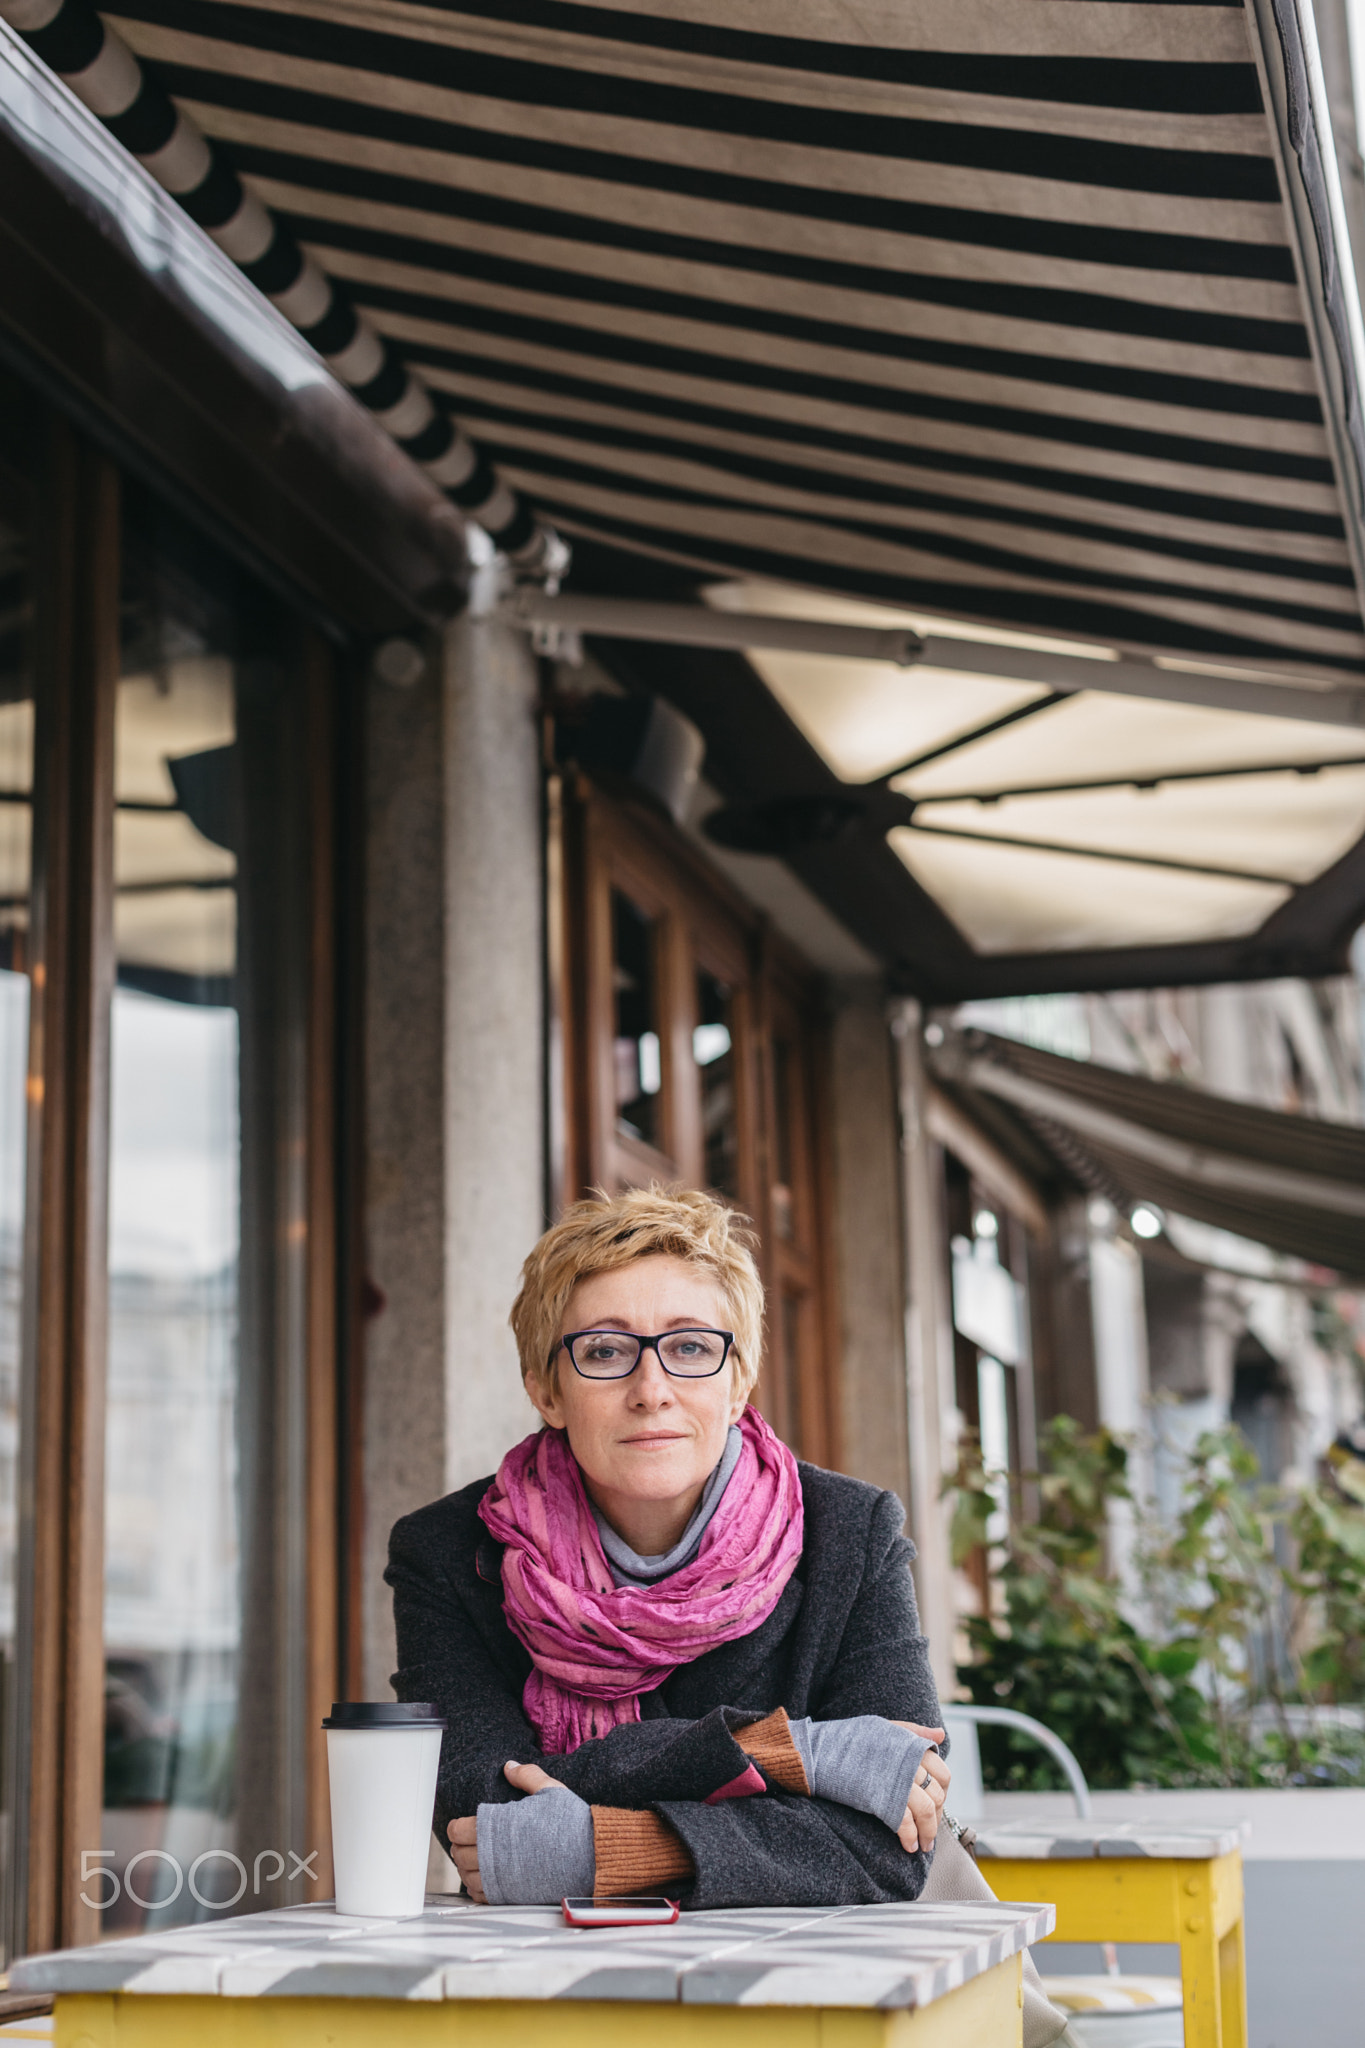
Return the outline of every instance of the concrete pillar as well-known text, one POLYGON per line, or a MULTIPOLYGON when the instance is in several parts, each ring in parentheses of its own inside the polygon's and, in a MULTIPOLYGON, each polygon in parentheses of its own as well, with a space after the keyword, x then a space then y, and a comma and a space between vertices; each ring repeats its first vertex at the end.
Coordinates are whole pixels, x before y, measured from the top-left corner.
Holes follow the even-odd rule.
POLYGON ((443 857, 442 675, 434 658, 419 682, 406 689, 373 680, 366 708, 367 823, 364 944, 365 1262, 378 1310, 366 1324, 362 1382, 361 1521, 361 1657, 365 1698, 387 1700, 394 1661, 391 1597, 382 1580, 389 1530, 397 1517, 445 1491, 444 1112, 445 964, 443 857))
MULTIPOLYGON (((1128 1480, 1136 1502, 1147 1501, 1155 1490, 1151 1448, 1150 1379, 1141 1257, 1133 1246, 1108 1234, 1099 1224, 1092 1231, 1090 1250, 1091 1296, 1099 1421, 1129 1444, 1128 1480)), ((1116 1502, 1110 1512, 1111 1565, 1135 1614, 1141 1597, 1136 1560, 1136 1509, 1133 1503, 1116 1502)))
POLYGON ((475 576, 469 607, 449 628, 421 680, 408 689, 373 682, 368 710, 365 1013, 366 1163, 365 1256, 384 1305, 367 1326, 363 1405, 362 1661, 367 1698, 387 1698, 394 1654, 390 1593, 382 1580, 389 1531, 397 1517, 494 1469, 504 1451, 533 1425, 507 1320, 522 1260, 543 1227, 543 1117, 540 780, 535 710, 536 666, 526 635, 493 622, 498 564, 475 576))
POLYGON ((952 1330, 936 1150, 927 1127, 927 1087, 923 1058, 920 1004, 908 998, 895 1004, 890 1022, 897 1052, 904 1241, 906 1386, 912 1534, 920 1556, 914 1573, 923 1630, 929 1639, 930 1658, 941 1697, 951 1698, 956 1690, 954 1651, 955 1617, 947 1504, 939 1498, 943 1477, 956 1466, 957 1418, 954 1383, 952 1330))
POLYGON ((494 621, 502 564, 494 563, 476 573, 468 608, 448 631, 445 658, 446 1105, 444 1486, 451 1491, 494 1469, 508 1447, 529 1432, 536 1419, 521 1385, 515 1345, 507 1321, 522 1261, 544 1227, 543 869, 536 663, 527 634, 494 621))
POLYGON ((903 1287, 895 1075, 881 983, 869 980, 839 984, 830 1035, 830 1099, 834 1177, 834 1242, 841 1342, 840 1405, 841 1469, 910 1500, 903 1287))
POLYGON ((1244 988, 1236 985, 1216 985, 1197 991, 1197 1014, 1199 1022, 1199 1047, 1205 1085, 1218 1094, 1242 1101, 1256 1101, 1258 1093, 1254 1068, 1254 1055, 1244 988))

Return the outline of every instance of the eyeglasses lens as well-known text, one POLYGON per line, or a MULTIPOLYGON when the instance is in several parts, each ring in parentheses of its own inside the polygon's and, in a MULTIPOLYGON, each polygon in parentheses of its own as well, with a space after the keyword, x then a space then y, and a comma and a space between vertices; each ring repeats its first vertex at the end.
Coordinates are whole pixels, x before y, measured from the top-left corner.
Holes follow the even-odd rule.
MULTIPOLYGON (((580 1374, 590 1378, 608 1379, 628 1376, 637 1364, 642 1346, 637 1338, 627 1333, 599 1331, 587 1333, 573 1340, 573 1362, 580 1374)), ((668 1373, 680 1377, 705 1377, 717 1372, 725 1359, 726 1341, 723 1335, 705 1330, 672 1331, 659 1340, 658 1351, 668 1373)))
POLYGON ((725 1339, 716 1333, 702 1330, 672 1332, 660 1341, 661 1358, 668 1371, 679 1376, 704 1376, 716 1372, 724 1358, 725 1339))
POLYGON ((572 1349, 573 1363, 582 1375, 595 1378, 624 1377, 632 1371, 638 1359, 640 1347, 636 1339, 627 1335, 610 1332, 594 1332, 575 1339, 572 1349))

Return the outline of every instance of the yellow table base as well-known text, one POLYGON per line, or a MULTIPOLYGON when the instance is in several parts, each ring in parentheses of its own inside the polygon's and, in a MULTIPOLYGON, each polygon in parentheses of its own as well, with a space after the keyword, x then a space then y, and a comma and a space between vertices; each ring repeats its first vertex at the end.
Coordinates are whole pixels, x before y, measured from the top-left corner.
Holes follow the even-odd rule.
POLYGON ((1016 1955, 921 2011, 558 2000, 512 2001, 418 2001, 287 1998, 230 1998, 108 1994, 61 1994, 55 2005, 55 2048, 392 2048, 547 2048, 690 2048, 1019 2048, 1022 2041, 1021 1959, 1016 1955))
POLYGON ((1247 2048, 1241 1856, 1237 1851, 1220 1857, 1190 1861, 1149 1857, 1120 1858, 982 1859, 981 1870, 999 1899, 1047 1899, 1057 1907, 1057 1925, 1051 1941, 1180 1944, 1186 2048, 1247 2048))

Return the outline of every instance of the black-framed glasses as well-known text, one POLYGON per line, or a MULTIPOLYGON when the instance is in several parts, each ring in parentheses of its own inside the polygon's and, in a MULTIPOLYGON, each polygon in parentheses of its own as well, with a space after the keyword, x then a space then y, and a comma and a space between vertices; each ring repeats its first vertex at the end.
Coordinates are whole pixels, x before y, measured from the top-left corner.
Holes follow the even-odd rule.
POLYGON ((734 1333, 706 1328, 677 1329, 651 1336, 611 1329, 594 1329, 568 1334, 560 1340, 578 1374, 590 1380, 611 1380, 627 1378, 636 1369, 645 1350, 653 1348, 665 1373, 678 1378, 711 1377, 723 1368, 734 1342, 734 1333))

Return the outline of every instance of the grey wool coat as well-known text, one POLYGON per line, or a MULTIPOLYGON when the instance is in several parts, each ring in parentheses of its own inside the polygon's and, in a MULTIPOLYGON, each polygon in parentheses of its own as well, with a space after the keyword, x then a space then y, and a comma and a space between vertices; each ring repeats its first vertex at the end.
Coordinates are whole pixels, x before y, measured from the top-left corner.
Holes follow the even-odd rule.
POLYGON ((744 1772, 747 1762, 734 1731, 782 1705, 790 1716, 832 1719, 868 1714, 937 1726, 940 1709, 917 1613, 901 1504, 893 1494, 807 1464, 799 1466, 805 1514, 803 1553, 771 1616, 751 1633, 707 1652, 640 1699, 640 1718, 566 1755, 543 1755, 521 1703, 532 1661, 503 1618, 501 1552, 476 1514, 491 1479, 481 1480, 400 1520, 392 1532, 386 1577, 394 1592, 399 1668, 392 1681, 400 1701, 434 1701, 449 1719, 440 1762, 434 1826, 443 1845, 451 1818, 474 1815, 480 1803, 518 1798, 502 1774, 507 1760, 536 1762, 591 1804, 652 1809, 671 1823, 692 1856, 697 1878, 680 1896, 690 1909, 768 1904, 825 1905, 916 1899, 925 1884, 930 1856, 906 1852, 883 1822, 832 1802, 790 1794, 771 1784, 763 1795, 705 1805, 706 1797, 744 1772))

